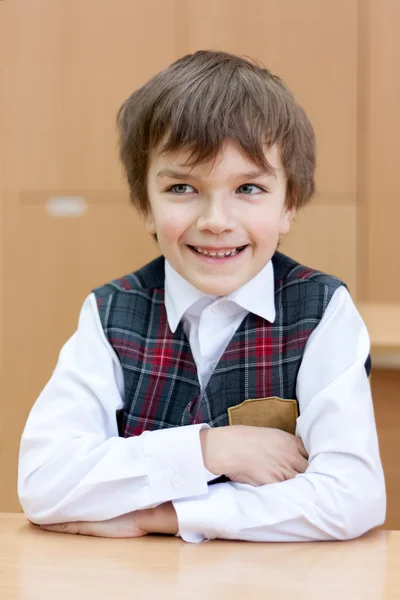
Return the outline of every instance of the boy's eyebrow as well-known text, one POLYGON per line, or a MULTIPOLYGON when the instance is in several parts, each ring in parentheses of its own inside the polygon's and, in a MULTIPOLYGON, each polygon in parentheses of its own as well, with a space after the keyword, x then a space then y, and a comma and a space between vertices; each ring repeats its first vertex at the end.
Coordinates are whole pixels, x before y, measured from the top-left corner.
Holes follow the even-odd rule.
MULTIPOLYGON (((162 168, 157 174, 156 178, 159 179, 165 178, 178 179, 197 179, 197 177, 191 174, 169 168, 162 168)), ((258 169, 253 171, 242 173, 238 173, 231 177, 237 179, 237 178, 246 179, 255 179, 267 176, 274 176, 276 179, 276 174, 275 169, 271 167, 270 169, 266 170, 258 169)))

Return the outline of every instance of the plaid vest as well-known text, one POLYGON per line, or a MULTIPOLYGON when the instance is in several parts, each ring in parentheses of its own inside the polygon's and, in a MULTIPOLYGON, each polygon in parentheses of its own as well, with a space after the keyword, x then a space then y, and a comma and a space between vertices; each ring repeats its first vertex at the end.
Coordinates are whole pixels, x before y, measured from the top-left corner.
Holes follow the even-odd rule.
POLYGON ((106 337, 118 356, 123 370, 125 387, 124 408, 120 425, 120 435, 125 436, 140 435, 143 431, 205 422, 213 426, 228 425, 227 410, 247 399, 266 398, 272 396, 296 400, 296 380, 307 340, 320 321, 335 290, 344 283, 335 278, 305 267, 276 251, 272 259, 274 268, 276 320, 271 323, 251 313, 246 316, 234 334, 212 374, 200 403, 196 402, 200 392, 196 366, 181 322, 174 334, 169 328, 164 300, 164 257, 159 257, 136 272, 111 282, 94 290, 101 321, 106 337))

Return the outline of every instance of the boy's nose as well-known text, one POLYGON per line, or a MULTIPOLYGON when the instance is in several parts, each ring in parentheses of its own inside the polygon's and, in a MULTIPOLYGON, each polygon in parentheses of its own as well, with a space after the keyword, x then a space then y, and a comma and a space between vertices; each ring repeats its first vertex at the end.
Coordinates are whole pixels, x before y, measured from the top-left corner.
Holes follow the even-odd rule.
POLYGON ((205 201, 204 209, 198 219, 197 226, 200 231, 208 230, 216 235, 226 231, 232 230, 234 226, 233 220, 233 216, 231 213, 229 205, 229 199, 221 198, 216 198, 205 201))

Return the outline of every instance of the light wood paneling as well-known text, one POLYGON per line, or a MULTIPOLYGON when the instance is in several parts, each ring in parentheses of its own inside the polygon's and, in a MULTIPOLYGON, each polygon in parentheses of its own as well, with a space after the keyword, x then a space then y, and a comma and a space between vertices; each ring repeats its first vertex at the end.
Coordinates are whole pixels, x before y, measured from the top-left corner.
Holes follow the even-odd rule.
MULTIPOLYGON (((4 269, 5 241, 5 229, 6 227, 4 211, 4 194, 1 188, 2 174, 1 159, 0 162, 0 382, 3 368, 3 334, 4 313, 3 302, 3 295, 4 269)), ((1 422, 1 400, 0 402, 0 424, 1 422)), ((1 104, 0 109, 1 111, 1 104)))
POLYGON ((380 354, 400 354, 400 303, 359 303, 358 308, 367 326, 371 340, 371 346, 380 354))
POLYGON ((4 425, 1 440, 0 465, 2 476, 0 503, 3 510, 17 510, 16 489, 16 475, 17 455, 21 433, 31 407, 50 376, 62 346, 75 330, 81 305, 93 287, 138 268, 159 253, 151 237, 143 234, 142 226, 134 216, 134 208, 127 204, 90 204, 85 215, 80 217, 60 218, 49 215, 44 204, 17 204, 6 197, 6 263, 4 267, 4 309, 3 342, 4 348, 2 390, 2 418, 4 425), (115 228, 115 234, 109 235, 110 228, 115 228))
POLYGON ((181 18, 187 50, 191 52, 203 48, 220 49, 256 58, 286 81, 308 113, 316 131, 318 146, 317 191, 310 208, 298 217, 298 223, 282 246, 283 251, 311 266, 343 278, 351 289, 353 296, 357 297, 357 197, 356 193, 357 175, 357 1, 340 0, 333 2, 282 0, 202 0, 180 0, 181 18))
POLYGON ((380 447, 382 461, 385 473, 388 499, 387 516, 384 529, 400 529, 400 472, 399 468, 400 446, 400 370, 393 370, 373 369, 372 373, 371 382, 380 447))
POLYGON ((16 495, 17 455, 20 437, 28 412, 53 369, 60 348, 76 327, 80 306, 92 287, 137 268, 159 253, 128 202, 128 191, 118 163, 115 119, 118 108, 127 95, 175 59, 175 17, 173 0, 138 2, 121 0, 116 4, 107 0, 87 1, 36 0, 0 2, 1 32, 6 34, 1 41, 0 70, 0 166, 3 176, 0 186, 3 193, 4 222, 2 231, 5 254, 4 272, 1 280, 3 300, 3 328, 1 340, 3 355, 0 456, 1 487, 0 506, 2 510, 19 510, 16 495), (79 195, 87 201, 87 211, 83 216, 60 218, 50 216, 46 209, 47 198, 57 195, 79 195))
MULTIPOLYGON (((0 162, 0 382, 4 382, 5 372, 4 357, 5 353, 4 342, 4 329, 5 317, 3 297, 4 295, 4 255, 5 247, 4 243, 5 219, 3 212, 4 204, 3 193, 1 187, 1 160, 0 162)), ((6 416, 4 410, 4 396, 2 388, 2 383, 0 383, 0 455, 1 457, 4 437, 4 431, 7 427, 6 416)), ((0 501, 0 511, 2 505, 0 501)))
POLYGON ((366 212, 363 218, 363 258, 366 262, 364 273, 363 299, 378 302, 400 302, 400 251, 399 236, 400 206, 398 189, 400 113, 400 40, 399 36, 400 20, 400 2, 396 0, 366 0, 360 4, 364 44, 362 48, 363 74, 361 93, 365 103, 364 117, 360 124, 364 144, 360 147, 363 163, 362 202, 366 212))
POLYGON ((249 0, 245 2, 241 0, 180 0, 182 12, 186 14, 187 27, 185 32, 187 49, 191 52, 202 48, 223 50, 254 57, 286 81, 308 113, 316 130, 318 145, 318 183, 319 195, 315 201, 324 203, 325 195, 329 204, 354 204, 356 189, 356 120, 357 98, 357 2, 353 0, 339 0, 323 2, 319 0, 249 0))
MULTIPOLYGON (((3 0, 0 4, 0 72, 7 67, 10 67, 17 64, 18 56, 19 37, 18 36, 16 7, 15 2, 9 2, 3 0)), ((1 89, 0 98, 0 102, 3 91, 1 89)))
MULTIPOLYGON (((375 364, 385 362, 394 366, 398 363, 398 349, 400 345, 398 318, 400 311, 400 260, 398 226, 400 218, 400 205, 398 199, 398 140, 400 128, 400 73, 398 67, 400 56, 400 40, 398 34, 400 23, 400 3, 396 0, 365 0, 359 3, 359 113, 358 117, 359 139, 358 151, 359 235, 360 243, 359 247, 360 295, 363 300, 362 313, 370 324, 371 341, 378 342, 378 352, 375 357, 375 364)), ((374 368, 371 381, 382 459, 386 477, 388 500, 388 509, 385 527, 400 529, 400 471, 399 467, 400 445, 400 371, 374 368)))
MULTIPOLYGON (((307 264, 343 278, 357 298, 359 280, 364 278, 363 297, 374 300, 400 301, 397 225, 400 215, 396 195, 398 108, 400 102, 399 45, 400 4, 395 0, 302 0, 177 0, 119 1, 0 0, 0 231, 0 281, 2 288, 0 311, 0 363, 2 383, 0 413, 0 470, 2 474, 0 510, 18 510, 15 489, 18 444, 26 415, 53 368, 61 345, 75 328, 81 303, 92 287, 142 265, 158 253, 127 201, 128 193, 117 159, 115 113, 126 96, 178 56, 200 49, 216 48, 255 57, 284 79, 306 109, 316 129, 318 144, 318 195, 304 214, 300 214, 289 238, 282 243, 282 251, 307 264), (85 198, 88 208, 83 217, 52 218, 45 209, 49 196, 78 195, 85 198), (368 210, 359 212, 365 202, 368 210)), ((396 470, 392 452, 398 451, 391 419, 396 422, 399 381, 375 371, 372 380, 384 461, 389 467, 389 526, 400 526, 393 515, 396 470)))
POLYGON ((8 70, 3 91, 7 95, 3 126, 7 151, 4 157, 8 184, 19 190, 75 189, 100 190, 125 189, 117 157, 116 144, 115 117, 118 108, 127 95, 175 59, 175 29, 173 0, 164 1, 150 0, 144 3, 120 0, 115 4, 106 0, 86 1, 38 0, 27 2, 15 0, 13 12, 9 16, 19 41, 17 62, 8 70))
MULTIPOLYGON (((362 303, 358 302, 357 307, 367 327, 370 336, 371 344, 371 353, 372 363, 375 368, 392 369, 400 369, 400 303, 362 303)), ((400 397, 400 389, 398 394, 400 397)))
POLYGON ((301 263, 341 278, 348 286, 353 298, 357 292, 356 232, 357 226, 357 208, 355 204, 349 205, 325 206, 312 203, 306 210, 299 213, 289 235, 282 240, 280 250, 290 256, 295 256, 301 263))

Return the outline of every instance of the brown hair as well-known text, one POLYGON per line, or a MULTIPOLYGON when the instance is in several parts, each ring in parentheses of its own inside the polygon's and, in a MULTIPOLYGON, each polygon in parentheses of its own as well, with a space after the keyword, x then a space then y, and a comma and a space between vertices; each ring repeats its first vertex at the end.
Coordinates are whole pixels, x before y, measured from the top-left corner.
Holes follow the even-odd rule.
POLYGON ((189 166, 215 159, 227 139, 233 140, 256 165, 267 170, 271 167, 265 158, 265 148, 277 144, 280 148, 282 164, 287 178, 287 206, 299 209, 309 201, 315 189, 314 177, 315 167, 315 138, 312 126, 306 114, 280 79, 261 66, 244 58, 223 52, 211 51, 199 51, 180 59, 158 74, 127 98, 119 110, 117 119, 120 141, 120 157, 129 183, 131 200, 141 213, 146 214, 148 205, 147 186, 147 173, 151 151, 168 152, 178 150, 186 150, 190 152, 189 166))

